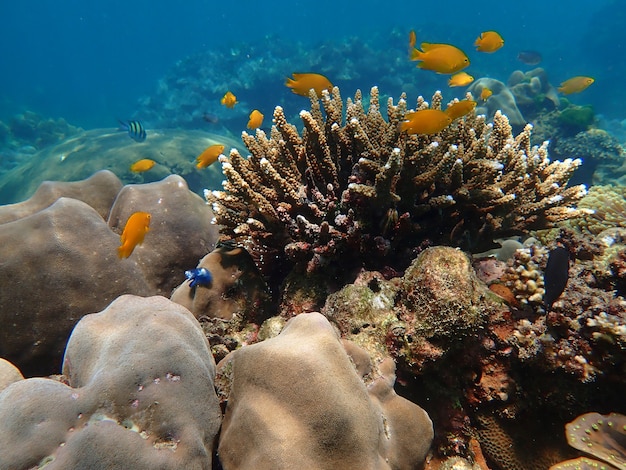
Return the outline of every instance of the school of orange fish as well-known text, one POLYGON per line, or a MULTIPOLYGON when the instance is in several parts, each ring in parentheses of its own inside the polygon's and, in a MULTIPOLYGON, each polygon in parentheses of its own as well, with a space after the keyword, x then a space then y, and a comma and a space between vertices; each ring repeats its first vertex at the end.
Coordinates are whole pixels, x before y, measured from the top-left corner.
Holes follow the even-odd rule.
MULTIPOLYGON (((463 70, 471 64, 468 56, 459 48, 450 44, 421 42, 420 49, 416 47, 417 41, 416 32, 409 31, 409 60, 419 62, 417 68, 451 76, 447 84, 451 87, 462 87, 467 86, 474 81, 474 77, 463 70)), ((476 101, 465 99, 451 104, 446 110, 426 109, 406 113, 405 119, 400 126, 401 131, 411 134, 435 134, 440 132, 453 122, 471 112, 477 105, 476 101)), ((149 227, 151 216, 145 212, 135 212, 129 217, 121 236, 121 245, 118 249, 119 258, 128 258, 138 244, 142 244, 149 227)), ((324 90, 332 90, 333 85, 329 79, 323 75, 315 73, 292 73, 293 77, 287 77, 285 84, 293 93, 307 97, 313 89, 320 99, 324 90)), ((495 31, 485 31, 480 34, 474 43, 477 52, 494 53, 504 46, 504 40, 500 34, 495 31)), ((594 82, 593 78, 585 76, 575 76, 561 83, 558 92, 566 95, 583 91, 594 82)), ((201 169, 207 168, 218 160, 224 149, 224 145, 218 144, 207 147, 196 159, 196 168, 201 169)), ((150 159, 141 159, 131 165, 130 170, 137 173, 148 171, 158 163, 150 159)), ((255 109, 250 112, 247 128, 256 129, 262 126, 264 116, 259 110, 255 109)), ((232 109, 238 102, 236 97, 229 89, 219 102, 227 108, 232 109)), ((478 99, 485 101, 493 94, 488 88, 483 88, 478 99)))

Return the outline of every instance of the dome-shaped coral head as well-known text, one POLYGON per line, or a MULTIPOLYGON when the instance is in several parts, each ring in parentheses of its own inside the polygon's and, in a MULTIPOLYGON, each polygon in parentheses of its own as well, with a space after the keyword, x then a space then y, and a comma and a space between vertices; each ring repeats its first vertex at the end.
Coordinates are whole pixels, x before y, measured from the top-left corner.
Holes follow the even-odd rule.
POLYGON ((409 109, 405 94, 395 103, 389 98, 385 117, 381 114, 378 88, 372 88, 367 110, 360 90, 344 104, 335 86, 331 93, 323 91, 321 100, 311 92, 311 110, 299 113, 304 127, 301 133, 287 120, 281 107, 276 107, 270 136, 258 129, 254 136, 243 131, 242 139, 252 155, 246 159, 235 150, 221 160, 225 179, 223 191, 206 191, 205 196, 212 206, 224 237, 235 240, 249 250, 265 274, 284 262, 301 266, 311 272, 336 260, 344 272, 364 266, 369 269, 404 268, 423 244, 446 244, 474 250, 487 249, 486 240, 550 226, 556 222, 580 214, 572 205, 586 193, 583 186, 567 188, 567 182, 581 161, 571 160, 549 162, 546 144, 537 148, 530 145, 530 124, 515 138, 506 116, 497 112, 491 125, 472 111, 438 132, 426 135, 403 132, 400 125, 409 113, 427 109, 442 109, 442 95, 437 91, 430 102, 419 96, 413 110, 409 109))

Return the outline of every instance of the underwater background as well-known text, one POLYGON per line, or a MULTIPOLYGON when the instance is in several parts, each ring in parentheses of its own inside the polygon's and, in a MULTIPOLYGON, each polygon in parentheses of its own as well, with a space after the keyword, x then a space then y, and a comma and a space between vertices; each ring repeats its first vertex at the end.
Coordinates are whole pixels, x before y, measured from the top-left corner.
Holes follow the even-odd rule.
MULTIPOLYGON (((207 142, 165 149, 155 142, 144 157, 165 165, 141 176, 128 171, 138 148, 128 145, 126 158, 93 161, 80 171, 66 161, 63 168, 55 168, 46 160, 54 154, 64 161, 67 152, 52 148, 74 134, 95 129, 120 130, 118 121, 139 120, 145 129, 181 129, 210 133, 211 144, 224 137, 227 149, 241 145, 240 135, 253 108, 264 114, 267 131, 274 106, 281 105, 295 120, 307 99, 292 94, 283 82, 294 72, 321 72, 347 96, 379 86, 383 99, 406 92, 409 102, 442 89, 444 101, 465 97, 466 87, 448 87, 448 75, 417 69, 407 55, 408 32, 416 31, 417 46, 423 42, 450 43, 464 51, 472 61, 466 71, 476 78, 491 78, 504 83, 518 71, 528 73, 525 82, 539 69, 543 87, 555 90, 558 84, 574 76, 592 76, 596 83, 581 93, 568 95, 564 106, 581 106, 570 110, 576 125, 570 134, 593 127, 610 131, 609 160, 613 159, 617 143, 626 141, 623 77, 626 73, 623 36, 624 8, 616 1, 579 1, 564 5, 531 0, 519 6, 497 1, 481 2, 480 7, 466 2, 386 3, 383 12, 378 2, 340 3, 328 1, 260 4, 243 0, 234 8, 221 3, 192 1, 174 7, 167 2, 109 2, 95 7, 76 0, 55 4, 43 1, 1 3, 0 8, 0 197, 0 203, 23 201, 43 180, 69 180, 89 177, 88 170, 111 169, 126 183, 155 181, 172 172, 183 175, 194 191, 218 186, 222 179, 219 165, 213 165, 203 173, 180 168, 179 161, 194 160, 207 142), (474 51, 474 40, 482 31, 495 30, 505 39, 505 46, 492 55, 474 51), (230 110, 219 103, 226 91, 234 92, 238 105, 230 110), (17 167, 23 169, 1 180, 2 175, 17 167), (520 60, 520 53, 531 51, 530 60, 520 60)), ((537 125, 546 96, 543 88, 519 120, 537 125)), ((587 157, 586 152, 572 154, 590 143, 586 139, 563 152, 550 148, 555 158, 587 157)), ((593 179, 595 164, 590 165, 575 178, 574 183, 608 183, 605 177, 593 179)), ((106 141, 99 143, 101 154, 133 141, 106 141)), ((545 126, 548 132, 535 131, 535 144, 546 138, 556 140, 553 127, 545 126)), ((493 100, 487 117, 491 120, 496 104, 493 100)), ((608 160, 603 153, 594 160, 608 160)), ((522 127, 513 122, 516 133, 522 127)))
MULTIPOLYGON (((87 128, 112 126, 116 117, 127 117, 133 114, 141 97, 154 93, 158 82, 177 61, 194 54, 209 51, 227 54, 233 49, 244 48, 239 67, 246 62, 245 48, 261 44, 269 37, 295 46, 293 63, 300 66, 308 51, 323 43, 339 46, 352 37, 367 50, 390 51, 389 33, 399 31, 402 40, 395 45, 404 54, 406 34, 413 28, 418 32, 418 41, 452 43, 469 53, 475 38, 481 31, 494 29, 505 38, 506 44, 497 57, 477 57, 472 68, 480 67, 483 74, 503 80, 520 64, 515 57, 520 50, 538 50, 543 56, 542 64, 555 84, 575 75, 592 75, 597 84, 575 100, 593 105, 597 112, 619 119, 624 95, 623 79, 626 68, 624 37, 621 27, 625 18, 618 1, 570 1, 565 4, 534 0, 513 4, 501 1, 483 1, 478 4, 464 1, 432 2, 386 2, 383 11, 379 2, 335 2, 328 0, 312 2, 265 2, 239 1, 233 6, 224 2, 190 1, 174 6, 171 2, 138 0, 134 2, 116 1, 94 4, 73 0, 52 3, 40 0, 24 2, 1 2, 0 11, 0 119, 5 120, 27 109, 48 117, 62 117, 74 125, 87 128)), ((414 83, 428 96, 434 87, 419 87, 419 82, 431 74, 414 69, 414 64, 407 61, 402 65, 379 63, 382 74, 394 75, 399 68, 412 70, 414 83)), ((358 84, 366 90, 380 82, 381 76, 362 76, 358 84)), ((287 66, 279 71, 284 77, 295 71, 287 66)), ((229 72, 236 79, 238 70, 235 64, 229 72)), ((396 96, 399 90, 381 90, 396 96)), ((437 87, 445 89, 444 76, 437 87)), ((208 67, 217 67, 221 64, 203 64, 208 67)), ((340 78, 333 81, 342 87, 340 78)), ((354 93, 344 87, 344 93, 354 93)))

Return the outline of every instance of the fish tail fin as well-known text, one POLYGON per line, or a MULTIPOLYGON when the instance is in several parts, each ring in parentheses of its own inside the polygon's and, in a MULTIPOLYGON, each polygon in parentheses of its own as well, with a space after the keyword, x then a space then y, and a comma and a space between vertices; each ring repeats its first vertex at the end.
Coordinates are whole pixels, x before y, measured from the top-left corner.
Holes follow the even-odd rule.
POLYGON ((129 126, 127 122, 120 120, 122 119, 117 118, 117 120, 120 125, 120 130, 128 130, 129 126))
POLYGON ((118 247, 117 252, 118 250, 118 258, 122 259, 125 258, 129 258, 127 257, 131 254, 129 253, 127 253, 127 249, 122 245, 123 246, 118 247))
POLYGON ((410 54, 410 59, 411 61, 415 61, 422 60, 423 52, 416 48, 412 48, 410 54))

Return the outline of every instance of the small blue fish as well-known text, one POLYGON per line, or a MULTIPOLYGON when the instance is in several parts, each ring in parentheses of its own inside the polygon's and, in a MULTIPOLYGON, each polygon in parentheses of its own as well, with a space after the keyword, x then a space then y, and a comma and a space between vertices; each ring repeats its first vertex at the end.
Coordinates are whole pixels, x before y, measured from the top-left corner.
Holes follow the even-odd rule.
POLYGON ((190 281, 190 287, 193 288, 199 285, 202 286, 209 286, 212 281, 212 277, 209 271, 205 268, 197 268, 185 271, 185 275, 186 279, 190 281))
POLYGON ((124 130, 126 130, 131 138, 137 142, 141 142, 145 141, 146 137, 146 132, 141 122, 137 120, 132 120, 125 122, 118 119, 119 122, 124 130))

